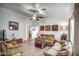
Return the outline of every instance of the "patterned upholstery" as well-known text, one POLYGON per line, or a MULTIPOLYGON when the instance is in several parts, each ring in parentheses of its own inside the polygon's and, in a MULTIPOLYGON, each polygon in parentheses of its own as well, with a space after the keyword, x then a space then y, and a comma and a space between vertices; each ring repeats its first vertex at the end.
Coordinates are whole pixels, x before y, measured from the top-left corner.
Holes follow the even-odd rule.
POLYGON ((36 41, 44 42, 48 45, 52 46, 53 45, 55 40, 55 36, 54 35, 46 34, 41 34, 37 39, 36 37, 36 41))
POLYGON ((20 40, 18 39, 14 40, 12 40, 4 42, 3 41, 2 49, 3 47, 3 52, 4 54, 9 56, 12 55, 16 54, 17 53, 22 53, 22 43, 17 44, 17 40, 20 40))

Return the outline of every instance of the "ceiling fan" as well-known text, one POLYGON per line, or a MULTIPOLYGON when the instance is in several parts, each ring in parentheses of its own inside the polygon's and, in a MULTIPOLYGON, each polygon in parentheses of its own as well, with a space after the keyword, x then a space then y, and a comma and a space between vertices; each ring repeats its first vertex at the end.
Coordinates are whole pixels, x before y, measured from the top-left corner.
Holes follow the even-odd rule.
POLYGON ((38 16, 38 15, 34 10, 34 13, 31 19, 29 20, 38 20, 43 18, 43 16, 38 16))
POLYGON ((43 12, 46 11, 46 8, 42 8, 42 10, 39 6, 39 4, 32 5, 33 8, 29 9, 28 10, 33 13, 32 18, 29 20, 39 20, 45 17, 41 16, 45 13, 43 12), (40 14, 40 15, 39 16, 39 14, 40 14))

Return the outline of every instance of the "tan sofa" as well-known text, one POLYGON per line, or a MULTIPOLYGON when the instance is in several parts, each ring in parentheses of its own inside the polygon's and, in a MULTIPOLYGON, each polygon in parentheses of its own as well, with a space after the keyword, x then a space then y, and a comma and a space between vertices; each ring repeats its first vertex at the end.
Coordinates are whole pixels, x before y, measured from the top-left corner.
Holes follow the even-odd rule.
POLYGON ((44 46, 53 46, 54 45, 55 37, 54 35, 46 34, 41 34, 40 36, 36 38, 35 42, 35 46, 38 46, 41 42, 42 43, 45 45, 42 46, 46 47, 44 46), (38 41, 39 43, 39 44, 37 43, 38 41), (38 44, 38 45, 37 45, 37 44, 38 44))
POLYGON ((58 42, 55 43, 53 47, 52 47, 46 51, 44 51, 44 55, 47 56, 72 56, 72 47, 71 42, 67 41, 61 41, 60 43, 58 42), (67 44, 66 45, 66 43, 67 43, 67 44))
POLYGON ((39 39, 45 41, 50 42, 55 40, 55 36, 54 35, 46 34, 41 34, 39 38, 41 38, 39 39))
POLYGON ((21 56, 22 54, 22 39, 13 39, 15 40, 10 40, 3 42, 3 45, 2 46, 4 55, 8 56, 12 55, 11 56, 16 54, 19 53, 20 53, 21 56))
POLYGON ((61 50, 61 45, 60 44, 56 42, 53 47, 52 47, 46 51, 44 51, 44 55, 49 56, 55 56, 59 53, 57 52, 61 50))

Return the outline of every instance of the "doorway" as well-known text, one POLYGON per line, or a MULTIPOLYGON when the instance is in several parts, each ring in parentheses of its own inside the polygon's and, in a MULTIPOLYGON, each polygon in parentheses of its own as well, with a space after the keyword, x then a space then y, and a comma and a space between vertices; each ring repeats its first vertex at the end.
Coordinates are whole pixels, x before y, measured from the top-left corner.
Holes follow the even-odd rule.
POLYGON ((32 26, 30 27, 29 28, 29 40, 32 40, 32 43, 35 43, 35 37, 36 39, 39 31, 38 26, 32 26))

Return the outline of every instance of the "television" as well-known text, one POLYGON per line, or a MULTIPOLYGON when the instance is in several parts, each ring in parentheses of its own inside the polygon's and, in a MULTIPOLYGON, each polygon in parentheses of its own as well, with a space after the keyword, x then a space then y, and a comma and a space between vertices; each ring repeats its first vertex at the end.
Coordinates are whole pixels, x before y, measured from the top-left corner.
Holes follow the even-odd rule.
POLYGON ((0 30, 0 41, 5 41, 5 30, 0 30))

